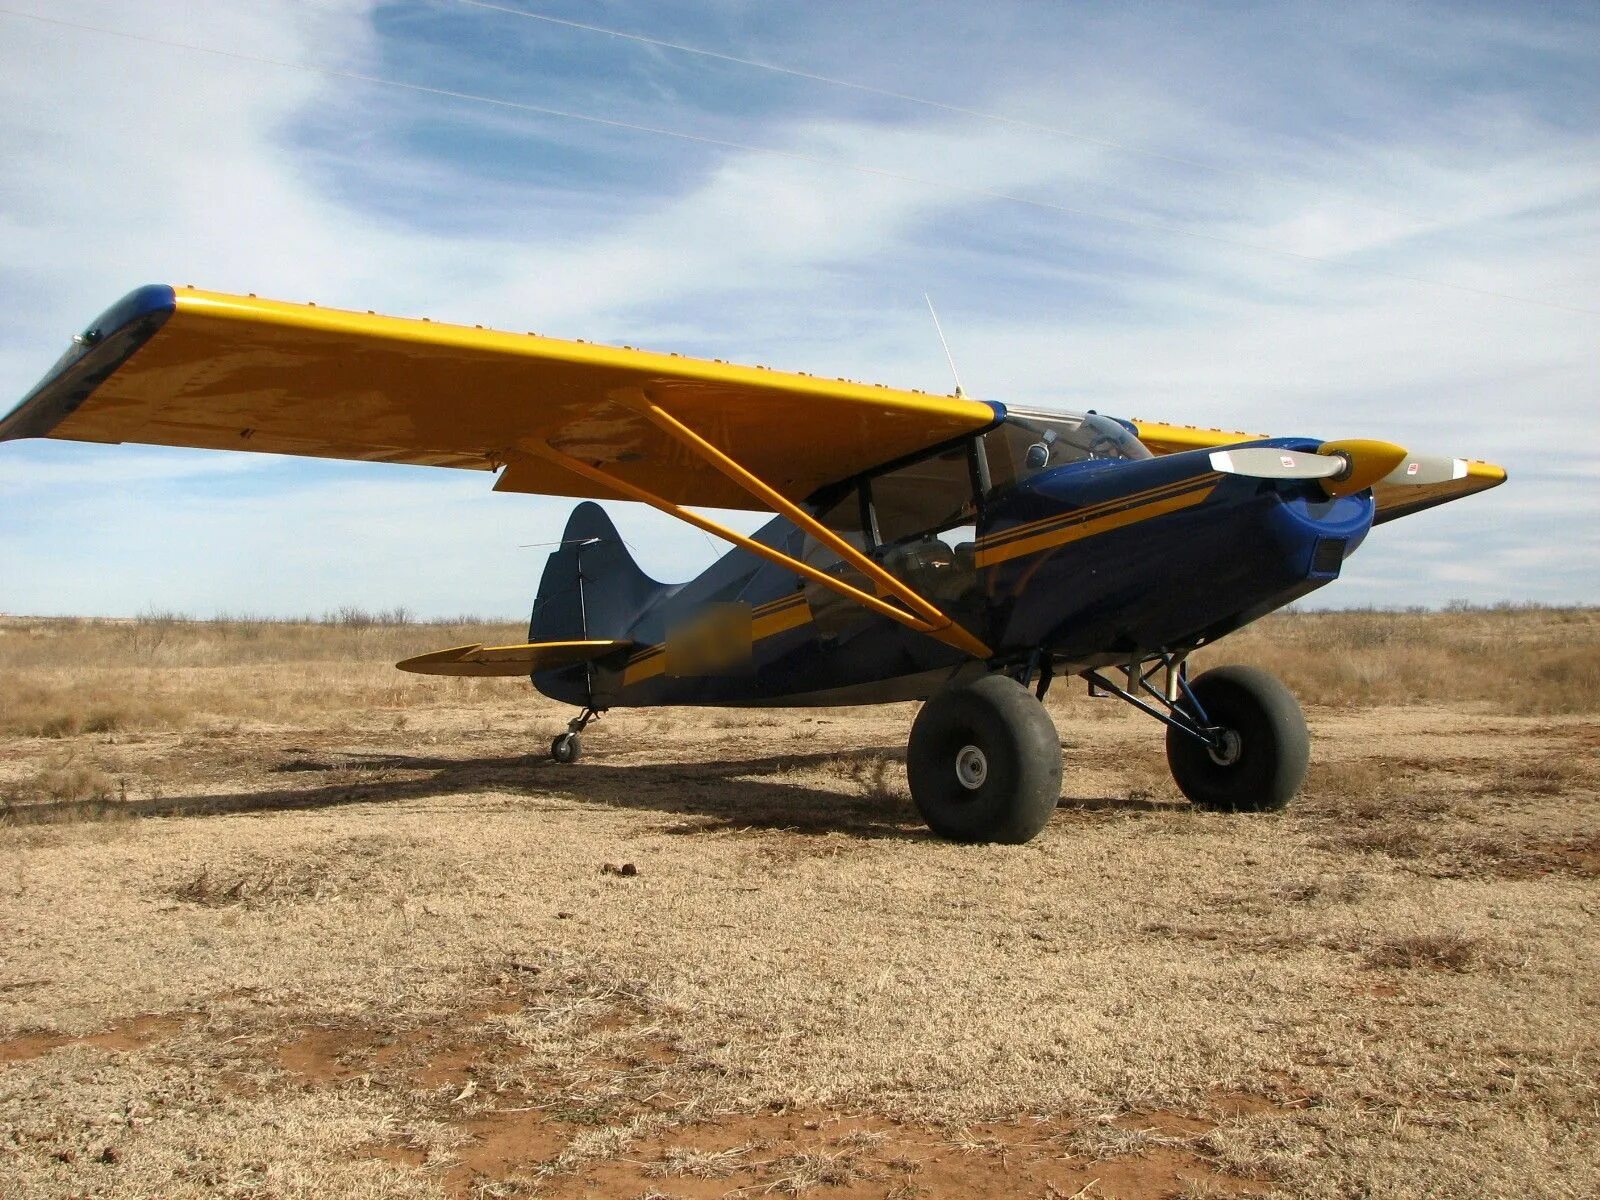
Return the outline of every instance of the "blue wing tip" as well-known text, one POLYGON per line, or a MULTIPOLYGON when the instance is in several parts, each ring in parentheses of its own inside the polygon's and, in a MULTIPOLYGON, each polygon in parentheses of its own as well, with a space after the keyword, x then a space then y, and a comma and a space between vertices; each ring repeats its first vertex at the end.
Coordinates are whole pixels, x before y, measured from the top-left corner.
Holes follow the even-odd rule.
POLYGON ((153 284, 134 289, 73 337, 72 344, 42 379, 10 412, 0 417, 0 441, 46 436, 159 329, 176 308, 176 291, 171 285, 153 284))
POLYGON ((148 284, 133 290, 99 316, 80 336, 91 341, 100 341, 112 336, 134 323, 158 314, 169 315, 176 308, 176 291, 170 284, 148 284))

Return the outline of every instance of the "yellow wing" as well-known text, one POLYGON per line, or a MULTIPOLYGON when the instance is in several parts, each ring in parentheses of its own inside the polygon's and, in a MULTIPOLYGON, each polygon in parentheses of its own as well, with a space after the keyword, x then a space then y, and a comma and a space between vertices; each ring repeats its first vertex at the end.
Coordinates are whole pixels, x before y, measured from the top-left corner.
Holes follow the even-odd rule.
POLYGON ((156 285, 134 293, 103 317, 0 426, 0 440, 29 436, 240 450, 487 470, 502 469, 498 490, 615 499, 624 494, 540 454, 548 447, 675 503, 735 508, 759 507, 747 491, 662 432, 641 412, 652 403, 702 435, 786 497, 801 501, 821 486, 993 423, 997 413, 988 403, 643 351, 156 285))
MULTIPOLYGON (((1453 477, 1422 484, 1403 482, 1407 464, 1403 463, 1392 476, 1381 479, 1372 486, 1377 512, 1374 523, 1378 524, 1500 485, 1508 476, 1503 467, 1482 461, 1459 459, 1454 461, 1453 477)), ((1135 434, 1153 453, 1162 454, 1235 445, 1264 438, 1269 435, 1139 420, 1134 420, 1135 434)))

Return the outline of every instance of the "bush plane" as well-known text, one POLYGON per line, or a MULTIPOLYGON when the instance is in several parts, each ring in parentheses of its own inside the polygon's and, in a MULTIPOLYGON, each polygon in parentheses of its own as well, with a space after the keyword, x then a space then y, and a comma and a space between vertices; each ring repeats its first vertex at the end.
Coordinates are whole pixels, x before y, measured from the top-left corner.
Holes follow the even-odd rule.
POLYGON ((543 572, 525 645, 451 647, 397 663, 407 671, 460 676, 527 676, 537 690, 578 710, 549 752, 560 763, 577 761, 585 726, 616 706, 817 706, 924 700, 910 728, 906 764, 912 800, 934 833, 960 841, 1025 842, 1041 830, 1061 796, 1061 742, 1042 701, 1054 678, 1072 673, 1162 723, 1175 784, 1199 808, 1253 812, 1284 807, 1302 784, 1310 749, 1302 710, 1282 683, 1263 671, 1228 665, 1189 677, 1190 653, 1334 580, 1372 527, 1502 483, 1501 467, 1375 441, 1266 436, 1103 415, 1059 412, 651 352, 167 286, 137 289, 96 320, 0 425, 0 441, 35 437, 259 452, 479 470, 495 475, 494 490, 581 498, 543 572), (734 546, 693 581, 664 584, 646 576, 597 501, 642 501, 734 546), (774 519, 747 537, 694 510, 704 508, 768 511, 774 519))

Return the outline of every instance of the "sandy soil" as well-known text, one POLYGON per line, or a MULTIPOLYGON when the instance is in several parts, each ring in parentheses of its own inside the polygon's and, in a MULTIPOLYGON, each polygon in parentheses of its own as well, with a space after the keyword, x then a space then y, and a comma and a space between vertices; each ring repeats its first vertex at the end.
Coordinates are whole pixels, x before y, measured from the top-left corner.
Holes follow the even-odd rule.
MULTIPOLYGON (((1306 796, 1285 816, 1231 817, 1193 812, 1167 782, 1156 729, 1113 703, 1064 698, 1055 708, 1066 764, 1063 805, 1043 836, 1026 847, 956 847, 929 838, 909 805, 899 759, 913 706, 847 711, 614 713, 589 730, 583 762, 559 768, 542 753, 566 715, 509 687, 472 703, 309 711, 297 719, 199 719, 182 728, 9 738, 0 747, 0 784, 11 798, 0 851, 0 1194, 7 1196, 897 1197, 1590 1196, 1600 1193, 1600 960, 1600 720, 1588 715, 1512 716, 1474 705, 1310 709, 1316 748, 1306 796), (87 801, 69 785, 75 771, 113 782, 87 801)), ((269 664, 249 674, 264 694, 277 687, 269 664)))

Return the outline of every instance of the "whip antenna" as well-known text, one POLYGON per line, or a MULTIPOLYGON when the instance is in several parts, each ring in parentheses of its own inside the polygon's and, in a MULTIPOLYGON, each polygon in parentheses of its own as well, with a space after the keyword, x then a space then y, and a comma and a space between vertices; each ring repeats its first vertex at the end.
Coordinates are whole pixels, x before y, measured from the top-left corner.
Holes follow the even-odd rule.
POLYGON ((962 387, 954 360, 929 293, 924 292, 924 298, 935 326, 936 332, 946 355, 955 384, 954 395, 958 398, 963 398, 965 394, 962 387))

